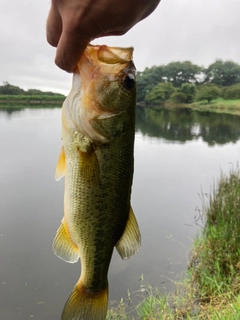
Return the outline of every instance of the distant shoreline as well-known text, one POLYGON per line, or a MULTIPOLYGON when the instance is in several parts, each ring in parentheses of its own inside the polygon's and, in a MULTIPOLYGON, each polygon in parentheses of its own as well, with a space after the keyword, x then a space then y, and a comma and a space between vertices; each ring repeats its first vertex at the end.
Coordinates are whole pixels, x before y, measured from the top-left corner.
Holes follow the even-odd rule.
POLYGON ((44 94, 40 93, 42 94, 0 94, 0 108, 15 107, 16 105, 22 108, 30 106, 37 106, 56 105, 62 105, 66 97, 63 95, 59 94, 49 93, 44 94))
POLYGON ((221 98, 215 100, 213 100, 209 103, 207 103, 207 101, 196 102, 189 104, 183 104, 185 103, 180 104, 169 102, 165 102, 164 104, 158 105, 146 105, 143 103, 137 103, 137 107, 142 108, 148 108, 157 110, 166 109, 172 110, 177 109, 187 109, 195 111, 204 112, 212 112, 216 113, 227 114, 240 115, 240 100, 225 100, 221 98))
MULTIPOLYGON (((137 103, 137 108, 146 108, 158 110, 167 109, 173 110, 176 109, 187 109, 195 111, 204 112, 212 112, 216 113, 227 114, 240 115, 240 100, 230 100, 216 99, 209 103, 201 102, 202 103, 197 102, 190 104, 179 104, 167 102, 161 105, 146 105, 143 103, 137 103)), ((16 95, 12 100, 8 95, 8 99, 0 99, 0 110, 16 109, 33 108, 61 108, 64 101, 66 97, 49 97, 43 96, 43 98, 39 98, 37 99, 32 96, 18 99, 16 95)))
MULTIPOLYGON (((0 100, 0 105, 6 106, 7 105, 11 104, 12 105, 47 105, 51 104, 58 105, 56 104, 60 105, 64 102, 64 98, 62 101, 46 100, 0 100)), ((1 109, 1 106, 0 107, 1 109)))

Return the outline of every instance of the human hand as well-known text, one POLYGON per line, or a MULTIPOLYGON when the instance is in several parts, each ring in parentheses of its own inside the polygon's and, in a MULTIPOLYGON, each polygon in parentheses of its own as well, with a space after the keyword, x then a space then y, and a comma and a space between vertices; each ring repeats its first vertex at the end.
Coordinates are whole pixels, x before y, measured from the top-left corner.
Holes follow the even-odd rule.
POLYGON ((62 69, 69 72, 73 72, 82 54, 89 42, 96 38, 111 35, 123 35, 137 23, 148 16, 157 6, 160 0, 123 0, 119 1, 113 0, 52 0, 52 5, 50 9, 47 21, 47 40, 49 44, 57 48, 55 60, 56 65, 62 69))

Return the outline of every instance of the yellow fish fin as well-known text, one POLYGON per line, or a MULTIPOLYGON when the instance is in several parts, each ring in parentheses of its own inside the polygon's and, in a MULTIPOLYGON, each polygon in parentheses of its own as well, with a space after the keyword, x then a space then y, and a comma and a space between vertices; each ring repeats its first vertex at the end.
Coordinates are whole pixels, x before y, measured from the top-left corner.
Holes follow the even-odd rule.
POLYGON ((55 238, 53 242, 53 250, 56 256, 65 261, 70 263, 74 263, 78 261, 79 257, 79 253, 78 249, 74 244, 71 239, 68 233, 67 227, 65 222, 64 219, 63 219, 61 224, 56 234, 55 238))
POLYGON ((129 215, 127 223, 124 231, 123 234, 120 239, 117 243, 116 248, 122 259, 128 259, 128 258, 137 254, 140 248, 141 244, 141 236, 139 228, 135 216, 131 207, 130 208, 129 215))
POLYGON ((57 165, 55 175, 55 180, 58 181, 65 175, 66 166, 65 155, 64 149, 62 146, 61 150, 57 165))
POLYGON ((105 320, 107 312, 108 304, 108 283, 106 288, 100 291, 95 291, 92 289, 85 288, 81 283, 80 280, 75 286, 68 300, 65 305, 64 309, 62 313, 61 320, 74 320, 72 319, 81 320, 81 319, 88 320, 105 320))

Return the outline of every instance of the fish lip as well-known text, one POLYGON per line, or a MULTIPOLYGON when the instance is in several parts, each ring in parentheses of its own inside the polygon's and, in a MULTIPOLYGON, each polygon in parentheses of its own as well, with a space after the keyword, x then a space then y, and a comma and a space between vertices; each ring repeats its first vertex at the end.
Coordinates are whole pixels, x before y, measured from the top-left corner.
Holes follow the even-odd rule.
POLYGON ((84 52, 85 55, 87 55, 89 59, 97 58, 98 60, 99 61, 108 64, 116 64, 116 63, 120 64, 124 64, 129 62, 132 61, 134 47, 124 47, 126 48, 118 47, 110 47, 106 45, 88 45, 88 46, 84 52))
POLYGON ((109 47, 105 45, 88 45, 81 58, 77 66, 79 70, 80 74, 83 73, 83 66, 87 64, 88 68, 92 70, 90 72, 92 78, 95 78, 95 74, 100 74, 104 76, 108 76, 109 81, 113 81, 118 80, 119 75, 122 71, 125 75, 130 72, 135 75, 136 69, 132 59, 133 59, 133 47, 119 48, 121 47, 109 47))

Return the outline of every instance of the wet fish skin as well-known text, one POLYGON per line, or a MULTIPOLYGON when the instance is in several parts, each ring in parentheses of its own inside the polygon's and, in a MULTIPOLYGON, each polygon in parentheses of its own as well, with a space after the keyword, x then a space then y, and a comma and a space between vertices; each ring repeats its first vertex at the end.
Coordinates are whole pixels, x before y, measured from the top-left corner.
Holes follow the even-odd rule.
POLYGON ((137 253, 140 246, 140 232, 130 202, 133 171, 133 156, 135 125, 135 101, 136 97, 135 78, 135 69, 132 59, 133 48, 118 48, 103 46, 88 46, 74 73, 72 90, 64 103, 62 111, 62 147, 56 171, 56 180, 65 175, 64 210, 64 217, 54 240, 53 249, 56 255, 65 261, 73 263, 81 259, 81 275, 63 310, 62 320, 102 320, 106 318, 108 299, 108 283, 107 276, 113 250, 115 245, 122 258, 127 258, 137 253))

